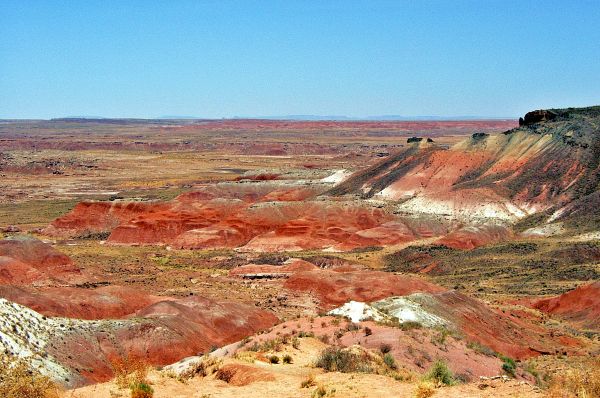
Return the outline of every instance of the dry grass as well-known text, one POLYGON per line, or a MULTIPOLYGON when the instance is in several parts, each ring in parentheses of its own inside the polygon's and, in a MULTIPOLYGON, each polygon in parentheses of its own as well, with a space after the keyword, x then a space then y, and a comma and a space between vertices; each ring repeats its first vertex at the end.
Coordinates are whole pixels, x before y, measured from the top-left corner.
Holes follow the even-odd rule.
POLYGON ((147 376, 151 366, 143 359, 129 355, 112 361, 111 364, 114 372, 116 385, 120 388, 128 388, 134 385, 138 385, 143 383, 147 383, 147 376))
POLYGON ((554 375, 551 380, 548 391, 548 397, 553 398, 569 398, 573 397, 586 398, 600 398, 600 358, 594 358, 576 367, 554 375))
POLYGON ((416 386, 414 397, 417 398, 428 398, 434 395, 435 393, 435 388, 432 382, 422 381, 416 386))
POLYGON ((305 380, 303 380, 301 384, 301 388, 308 388, 316 385, 316 382, 315 377, 313 373, 310 373, 305 380))
POLYGON ((58 398, 58 388, 54 382, 47 377, 31 370, 25 361, 2 354, 0 356, 0 397, 7 398, 58 398))

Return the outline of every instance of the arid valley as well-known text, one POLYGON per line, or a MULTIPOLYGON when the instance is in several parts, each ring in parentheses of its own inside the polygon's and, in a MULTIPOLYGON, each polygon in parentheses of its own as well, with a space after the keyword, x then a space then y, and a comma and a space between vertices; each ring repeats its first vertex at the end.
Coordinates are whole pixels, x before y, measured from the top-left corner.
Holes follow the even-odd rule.
POLYGON ((600 390, 600 107, 534 110, 519 120, 381 121, 222 119, 100 119, 4 120, 0 122, 0 342, 4 370, 47 385, 47 390, 60 397, 129 397, 132 384, 147 386, 155 397, 487 397, 596 397, 600 390))

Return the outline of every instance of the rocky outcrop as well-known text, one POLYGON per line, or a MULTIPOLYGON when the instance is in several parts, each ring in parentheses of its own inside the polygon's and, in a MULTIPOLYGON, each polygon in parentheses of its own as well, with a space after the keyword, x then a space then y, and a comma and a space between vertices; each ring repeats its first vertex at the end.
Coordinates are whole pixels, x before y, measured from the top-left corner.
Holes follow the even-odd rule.
POLYGON ((542 122, 553 120, 557 117, 557 114, 551 111, 547 110, 537 110, 526 113, 524 117, 519 119, 519 126, 527 126, 542 122))

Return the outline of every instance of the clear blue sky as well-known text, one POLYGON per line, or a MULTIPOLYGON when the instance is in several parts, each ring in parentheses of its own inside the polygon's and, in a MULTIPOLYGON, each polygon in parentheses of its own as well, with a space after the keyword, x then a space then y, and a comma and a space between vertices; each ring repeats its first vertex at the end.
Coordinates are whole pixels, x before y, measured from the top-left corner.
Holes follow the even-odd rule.
POLYGON ((183 1, 72 0, 64 1, 0 0, 0 118, 45 118, 75 115, 118 117, 154 117, 164 115, 185 115, 216 117, 305 114, 362 116, 367 115, 446 115, 516 116, 535 108, 600 104, 600 1, 499 1, 485 0, 463 1, 323 1, 276 0, 272 1, 183 1))

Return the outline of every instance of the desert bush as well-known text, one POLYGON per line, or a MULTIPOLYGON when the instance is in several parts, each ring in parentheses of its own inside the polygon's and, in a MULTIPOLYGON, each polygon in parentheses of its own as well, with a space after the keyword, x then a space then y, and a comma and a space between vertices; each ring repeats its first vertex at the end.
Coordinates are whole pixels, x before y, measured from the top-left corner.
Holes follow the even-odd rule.
POLYGON ((365 334, 365 336, 369 336, 372 335, 372 329, 368 327, 366 327, 364 328, 365 334))
POLYGON ((269 362, 272 364, 278 364, 280 361, 279 357, 275 355, 273 355, 269 357, 269 362))
POLYGON ((508 375, 514 378, 516 376, 515 372, 517 366, 515 361, 511 358, 504 356, 501 355, 500 358, 503 362, 502 366, 502 370, 508 375))
POLYGON ((300 341, 298 337, 293 337, 291 344, 294 349, 299 349, 300 343, 300 341))
POLYGON ((417 398, 428 398, 434 395, 435 391, 435 387, 431 382, 423 381, 416 386, 414 397, 417 398))
POLYGON ((215 378, 219 380, 226 381, 224 382, 229 383, 235 375, 235 369, 231 368, 229 368, 223 367, 225 368, 220 368, 215 374, 215 378))
POLYGON ((386 365, 391 369, 393 370, 397 369, 397 365, 395 360, 393 356, 391 354, 387 353, 383 356, 383 360, 386 365))
POLYGON ((154 394, 154 390, 153 389, 148 383, 144 382, 137 382, 139 383, 134 383, 130 386, 131 394, 131 398, 152 398, 154 394))
POLYGON ((119 388, 126 388, 136 384, 145 383, 148 372, 150 368, 149 364, 143 359, 129 355, 124 357, 113 360, 111 363, 115 377, 115 382, 119 388))
POLYGON ((437 360, 432 366, 426 374, 423 380, 432 382, 438 385, 450 385, 454 384, 454 377, 451 371, 445 362, 441 360, 437 360))
POLYGON ((293 362, 293 361, 292 357, 288 354, 287 354, 283 356, 283 363, 288 364, 294 363, 293 362))
MULTIPOLYGON (((222 362, 222 359, 208 356, 204 356, 199 360, 190 365, 186 371, 181 373, 178 377, 180 381, 184 381, 192 378, 196 376, 204 377, 211 373, 214 373, 218 369, 222 362)), ((235 357, 243 360, 243 358, 239 358, 237 352, 235 357)), ((249 352, 245 351, 246 354, 252 354, 249 352)), ((249 360, 250 363, 254 360, 249 360)))
POLYGON ((468 348, 478 353, 488 356, 492 356, 492 357, 497 355, 496 352, 488 347, 481 344, 477 342, 471 341, 467 343, 467 348, 468 348))
POLYGON ((0 354, 0 397, 7 398, 58 398, 58 388, 54 382, 47 377, 42 375, 38 372, 30 369, 27 363, 21 359, 3 354, 0 354))
POLYGON ((329 347, 322 351, 316 363, 316 367, 322 368, 327 371, 338 371, 343 373, 358 372, 370 372, 371 370, 367 361, 359 355, 348 350, 345 350, 339 347, 329 347))
POLYGON ((382 354, 386 354, 390 352, 392 350, 392 346, 391 345, 386 343, 382 343, 380 346, 380 351, 382 354))
POLYGON ((329 344, 330 340, 330 336, 328 335, 322 335, 318 337, 319 340, 325 344, 329 344))
POLYGON ((316 383, 314 374, 310 373, 304 381, 302 381, 301 386, 301 388, 306 388, 311 387, 316 385, 316 383))
POLYGON ((325 387, 321 385, 316 388, 311 395, 311 398, 321 398, 326 396, 327 395, 327 391, 325 387))
POLYGON ((437 345, 445 345, 447 337, 452 333, 446 328, 444 327, 439 327, 437 328, 437 332, 433 337, 432 335, 431 340, 432 344, 437 345))

